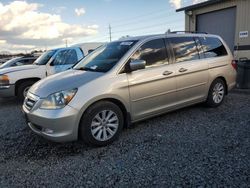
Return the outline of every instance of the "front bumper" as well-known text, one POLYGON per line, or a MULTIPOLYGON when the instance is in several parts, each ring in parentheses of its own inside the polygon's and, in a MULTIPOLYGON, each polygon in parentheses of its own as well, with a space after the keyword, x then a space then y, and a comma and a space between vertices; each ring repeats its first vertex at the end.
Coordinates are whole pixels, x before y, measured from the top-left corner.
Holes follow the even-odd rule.
POLYGON ((24 104, 23 106, 23 111, 25 114, 26 119, 27 123, 31 130, 37 134, 42 136, 47 139, 56 142, 66 142, 73 141, 78 139, 78 123, 77 119, 78 115, 79 112, 75 109, 69 106, 65 106, 63 109, 53 110, 46 110, 37 108, 37 109, 29 111, 25 106, 24 104))
POLYGON ((15 96, 15 85, 9 85, 7 88, 6 86, 4 87, 0 86, 0 97, 11 97, 15 96))

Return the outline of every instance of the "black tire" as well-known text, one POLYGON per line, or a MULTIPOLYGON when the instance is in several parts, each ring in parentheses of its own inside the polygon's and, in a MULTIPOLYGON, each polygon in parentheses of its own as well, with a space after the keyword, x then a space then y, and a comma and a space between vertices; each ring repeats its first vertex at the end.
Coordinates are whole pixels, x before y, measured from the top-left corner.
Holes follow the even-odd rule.
POLYGON ((210 107, 214 108, 219 106, 223 103, 226 93, 226 85, 224 81, 222 79, 218 78, 217 79, 213 81, 210 87, 206 103, 207 106, 210 107), (223 87, 223 92, 222 99, 221 99, 217 101, 214 98, 214 91, 216 86, 217 86, 220 85, 222 89, 223 87))
POLYGON ((24 92, 26 89, 31 87, 35 82, 33 81, 27 81, 22 83, 18 86, 17 91, 17 97, 20 102, 23 102, 25 98, 24 93, 24 92))
MULTIPOLYGON (((79 131, 79 135, 86 144, 97 146, 105 146, 111 143, 116 140, 119 136, 123 128, 124 122, 124 118, 123 114, 121 110, 118 106, 111 102, 107 101, 101 101, 94 104, 87 109, 82 118, 80 125, 79 131), (95 117, 99 114, 105 110, 109 111, 114 112, 114 114, 118 120, 118 126, 114 135, 107 140, 103 141, 101 141, 95 138, 92 133, 93 127, 91 127, 92 121, 94 121, 95 117)), ((104 132, 103 134, 104 128, 106 131, 106 127, 102 127, 102 132, 101 134, 104 138, 104 132)))

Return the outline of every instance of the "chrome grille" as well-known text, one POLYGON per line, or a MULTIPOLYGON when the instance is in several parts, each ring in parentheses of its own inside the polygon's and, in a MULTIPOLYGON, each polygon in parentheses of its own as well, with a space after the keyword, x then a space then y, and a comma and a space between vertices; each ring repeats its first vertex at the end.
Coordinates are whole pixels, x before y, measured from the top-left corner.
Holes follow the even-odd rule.
POLYGON ((39 98, 36 96, 30 93, 28 93, 26 98, 25 99, 24 104, 26 109, 30 111, 31 109, 32 111, 32 109, 35 105, 39 98))

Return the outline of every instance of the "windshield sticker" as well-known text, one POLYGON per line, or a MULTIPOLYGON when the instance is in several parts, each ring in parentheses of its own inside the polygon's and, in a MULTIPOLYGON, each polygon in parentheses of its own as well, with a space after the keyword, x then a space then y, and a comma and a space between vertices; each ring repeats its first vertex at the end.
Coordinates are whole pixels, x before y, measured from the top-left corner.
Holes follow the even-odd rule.
POLYGON ((94 70, 98 68, 98 66, 94 65, 90 67, 90 68, 94 70))
POLYGON ((133 42, 123 42, 121 43, 120 44, 120 45, 124 45, 129 46, 133 44, 133 42))

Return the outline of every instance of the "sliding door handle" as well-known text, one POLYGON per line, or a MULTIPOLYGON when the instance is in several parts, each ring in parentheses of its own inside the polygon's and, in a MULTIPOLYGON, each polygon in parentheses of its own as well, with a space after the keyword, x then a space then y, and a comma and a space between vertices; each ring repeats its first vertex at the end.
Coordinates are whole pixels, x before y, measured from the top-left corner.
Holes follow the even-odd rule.
POLYGON ((189 69, 182 68, 181 69, 180 67, 179 72, 185 72, 189 69))
POLYGON ((163 72, 164 77, 165 76, 170 75, 174 72, 168 71, 167 71, 163 72))

